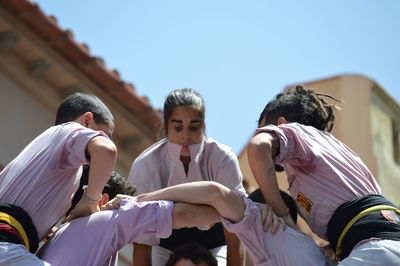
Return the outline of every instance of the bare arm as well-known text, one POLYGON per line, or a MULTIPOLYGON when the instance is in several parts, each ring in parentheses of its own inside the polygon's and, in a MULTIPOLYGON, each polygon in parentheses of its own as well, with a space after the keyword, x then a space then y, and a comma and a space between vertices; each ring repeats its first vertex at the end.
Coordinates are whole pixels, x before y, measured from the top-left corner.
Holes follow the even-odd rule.
POLYGON ((224 228, 224 232, 225 238, 227 245, 227 266, 244 266, 245 264, 245 251, 243 246, 238 238, 235 234, 231 233, 224 228))
POLYGON ((272 207, 276 214, 280 214, 286 223, 290 226, 296 228, 295 224, 288 213, 288 208, 282 199, 280 193, 273 161, 273 155, 277 154, 276 148, 279 147, 276 142, 278 141, 273 134, 267 133, 259 133, 250 140, 247 150, 248 160, 253 174, 262 192, 267 204, 272 207))
POLYGON ((90 169, 88 181, 88 186, 83 197, 65 220, 68 221, 80 217, 89 215, 100 210, 98 206, 97 202, 91 201, 90 199, 96 200, 101 198, 102 191, 115 165, 117 150, 115 144, 108 138, 101 136, 97 136, 90 140, 87 146, 87 152, 90 157, 90 169))
POLYGON ((220 221, 220 216, 218 212, 212 207, 207 205, 191 204, 187 203, 175 203, 172 216, 173 222, 173 229, 178 229, 186 227, 193 227, 197 226, 210 225, 220 221))
POLYGON ((152 265, 151 256, 151 246, 146 245, 137 243, 134 243, 133 246, 134 246, 133 253, 133 266, 150 266, 152 265))
POLYGON ((232 191, 228 188, 218 183, 209 181, 201 181, 197 182, 194 182, 182 184, 143 194, 137 197, 137 201, 164 200, 170 200, 176 202, 182 202, 198 204, 205 204, 214 207, 221 216, 233 222, 239 222, 243 217, 245 206, 243 200, 240 196, 232 191))

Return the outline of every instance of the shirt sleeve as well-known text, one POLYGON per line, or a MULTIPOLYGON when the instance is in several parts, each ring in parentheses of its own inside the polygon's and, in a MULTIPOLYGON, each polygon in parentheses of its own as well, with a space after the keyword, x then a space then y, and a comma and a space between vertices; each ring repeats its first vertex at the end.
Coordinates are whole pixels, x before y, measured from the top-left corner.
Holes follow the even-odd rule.
POLYGON ((159 241, 159 238, 166 238, 170 236, 172 232, 172 220, 173 202, 169 201, 152 201, 139 203, 131 201, 123 200, 119 211, 118 220, 119 227, 121 231, 119 236, 122 244, 131 243, 139 243, 149 245, 158 245, 159 241))
POLYGON ((313 130, 308 127, 301 126, 297 123, 291 123, 278 126, 271 125, 261 128, 257 129, 255 135, 262 132, 266 132, 273 133, 279 140, 280 146, 280 150, 278 155, 273 159, 276 164, 282 164, 289 163, 293 165, 303 165, 310 162, 314 160, 315 156, 315 152, 311 149, 312 143, 312 138, 313 130))
POLYGON ((89 163, 89 158, 87 158, 86 153, 87 146, 91 139, 97 136, 103 136, 107 138, 109 137, 101 131, 95 131, 78 125, 72 124, 67 124, 63 130, 70 133, 67 135, 62 158, 63 163, 64 167, 70 168, 69 167, 73 168, 81 165, 89 163))

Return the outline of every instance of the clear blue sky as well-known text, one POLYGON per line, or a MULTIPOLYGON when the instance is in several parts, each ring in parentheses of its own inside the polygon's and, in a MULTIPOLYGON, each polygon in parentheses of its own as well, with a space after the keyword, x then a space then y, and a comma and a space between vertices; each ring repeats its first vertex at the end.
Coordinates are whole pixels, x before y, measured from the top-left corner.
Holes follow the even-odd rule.
POLYGON ((207 106, 207 135, 234 148, 235 152, 239 153, 255 129, 258 116, 267 101, 289 84, 314 80, 346 73, 364 75, 378 82, 399 102, 400 98, 400 1, 335 0, 325 1, 217 0, 108 0, 39 0, 40 7, 47 13, 55 16, 62 27, 72 30, 76 39, 89 45, 92 54, 103 58, 109 68, 117 69, 125 81, 134 83, 138 94, 147 96, 154 107, 161 108, 165 97, 170 90, 188 87, 196 89, 204 96, 207 106))

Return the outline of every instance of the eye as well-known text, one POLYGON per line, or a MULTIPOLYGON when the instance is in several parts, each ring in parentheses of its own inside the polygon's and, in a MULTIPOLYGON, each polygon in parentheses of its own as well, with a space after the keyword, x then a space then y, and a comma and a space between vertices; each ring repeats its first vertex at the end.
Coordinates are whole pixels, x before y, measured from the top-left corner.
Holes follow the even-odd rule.
POLYGON ((189 126, 189 130, 192 132, 197 132, 202 128, 199 126, 189 126))
POLYGON ((174 129, 177 133, 178 132, 182 131, 183 127, 181 126, 177 126, 179 127, 174 127, 174 129))

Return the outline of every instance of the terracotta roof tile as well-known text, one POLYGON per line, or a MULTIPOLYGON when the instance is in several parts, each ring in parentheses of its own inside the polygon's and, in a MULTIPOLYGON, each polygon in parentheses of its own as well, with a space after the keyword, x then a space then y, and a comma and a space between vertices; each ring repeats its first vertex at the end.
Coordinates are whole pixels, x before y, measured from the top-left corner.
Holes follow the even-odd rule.
POLYGON ((57 19, 53 16, 47 16, 40 8, 37 4, 27 0, 2 0, 0 4, 14 13, 17 18, 30 28, 59 53, 70 62, 78 68, 125 107, 136 114, 142 122, 152 129, 158 129, 162 115, 160 111, 153 108, 146 97, 143 97, 136 94, 134 86, 121 79, 118 71, 107 69, 103 59, 90 54, 89 47, 85 44, 79 43, 75 40, 71 31, 62 29, 57 23, 57 19))

